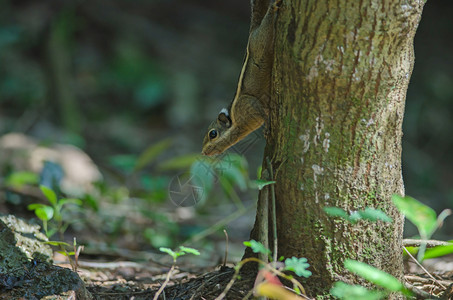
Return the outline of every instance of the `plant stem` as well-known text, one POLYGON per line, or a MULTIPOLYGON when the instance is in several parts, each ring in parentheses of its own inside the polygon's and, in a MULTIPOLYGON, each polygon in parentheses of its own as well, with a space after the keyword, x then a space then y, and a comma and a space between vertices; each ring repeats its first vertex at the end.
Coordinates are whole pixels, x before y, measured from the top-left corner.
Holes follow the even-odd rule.
POLYGON ((175 261, 167 274, 165 281, 163 283, 159 289, 154 296, 153 300, 157 300, 158 299, 160 295, 163 291, 165 287, 168 283, 175 268, 175 261))
MULTIPOLYGON (((273 255, 273 261, 276 262, 278 257, 277 253, 278 249, 277 227, 276 210, 276 204, 275 193, 274 184, 270 184, 270 189, 272 200, 271 204, 272 208, 272 214, 273 234, 273 239, 274 244, 273 255)), ((267 162, 269 170, 270 180, 274 180, 274 176, 272 166, 270 161, 268 157, 267 158, 267 162)))
POLYGON ((227 262, 228 252, 228 241, 229 243, 228 235, 227 231, 225 229, 223 230, 225 235, 226 240, 225 253, 223 265, 223 267, 225 267, 227 262))
MULTIPOLYGON (((260 192, 258 201, 257 222, 259 222, 258 229, 258 241, 262 243, 265 248, 270 249, 269 244, 269 187, 264 187, 260 192)), ((257 257, 263 261, 263 262, 268 263, 270 256, 266 253, 259 252, 257 257)), ((265 180, 269 180, 268 170, 264 169, 261 178, 265 180)))

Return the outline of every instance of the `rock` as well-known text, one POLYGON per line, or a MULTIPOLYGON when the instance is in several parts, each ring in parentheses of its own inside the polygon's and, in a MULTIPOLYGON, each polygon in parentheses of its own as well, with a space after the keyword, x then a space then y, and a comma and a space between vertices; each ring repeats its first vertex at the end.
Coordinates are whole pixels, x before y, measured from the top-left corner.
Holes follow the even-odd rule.
POLYGON ((87 291, 83 282, 77 274, 68 269, 55 266, 51 264, 52 251, 50 247, 44 243, 47 239, 39 230, 39 225, 30 225, 25 221, 8 214, 7 216, 0 216, 0 299, 91 299, 91 295, 87 291))
POLYGON ((44 145, 39 143, 39 141, 20 133, 11 133, 0 137, 0 170, 10 169, 14 171, 31 171, 39 174, 42 170, 45 162, 48 161, 58 164, 63 168, 64 176, 61 185, 62 191, 72 196, 77 197, 92 190, 92 183, 101 180, 102 176, 98 168, 87 154, 75 146, 63 144, 44 145))
POLYGON ((2 274, 9 270, 16 270, 15 273, 22 276, 25 271, 22 267, 23 264, 33 259, 51 263, 53 254, 50 246, 43 243, 48 241, 47 237, 39 231, 40 227, 39 225, 32 225, 19 218, 17 218, 12 215, 7 215, 5 216, 0 216, 0 274, 2 274))

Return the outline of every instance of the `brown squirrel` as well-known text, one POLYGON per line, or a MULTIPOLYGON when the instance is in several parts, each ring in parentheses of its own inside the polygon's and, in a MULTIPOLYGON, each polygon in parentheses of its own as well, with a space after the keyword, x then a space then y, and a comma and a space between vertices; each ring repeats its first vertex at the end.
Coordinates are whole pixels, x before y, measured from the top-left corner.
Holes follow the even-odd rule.
POLYGON ((252 17, 252 21, 245 59, 239 78, 238 85, 235 96, 228 108, 221 109, 216 121, 211 124, 203 141, 202 154, 210 156, 220 154, 255 130, 262 126, 267 121, 269 108, 271 79, 273 62, 274 34, 274 26, 276 13, 282 0, 276 0, 271 2, 264 16, 261 20, 252 17))

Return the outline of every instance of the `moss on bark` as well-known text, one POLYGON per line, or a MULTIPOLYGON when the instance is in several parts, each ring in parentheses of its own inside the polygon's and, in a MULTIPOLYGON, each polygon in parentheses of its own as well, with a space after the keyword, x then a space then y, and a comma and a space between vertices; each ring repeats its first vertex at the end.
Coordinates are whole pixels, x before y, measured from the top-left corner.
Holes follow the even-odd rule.
POLYGON ((326 296, 333 282, 341 280, 350 283, 368 284, 343 269, 343 261, 347 258, 356 259, 370 264, 402 279, 403 270, 401 250, 403 219, 391 201, 392 194, 404 194, 401 166, 401 143, 405 96, 413 66, 413 38, 422 13, 423 2, 399 0, 391 1, 363 0, 359 1, 335 0, 284 1, 279 13, 275 46, 275 60, 273 78, 273 97, 265 157, 271 157, 276 179, 277 217, 279 244, 279 255, 309 258, 313 275, 304 283, 311 295, 326 296), (381 209, 394 219, 392 223, 360 221, 355 225, 327 216, 323 210, 323 206, 335 206, 351 211, 372 207, 381 209))

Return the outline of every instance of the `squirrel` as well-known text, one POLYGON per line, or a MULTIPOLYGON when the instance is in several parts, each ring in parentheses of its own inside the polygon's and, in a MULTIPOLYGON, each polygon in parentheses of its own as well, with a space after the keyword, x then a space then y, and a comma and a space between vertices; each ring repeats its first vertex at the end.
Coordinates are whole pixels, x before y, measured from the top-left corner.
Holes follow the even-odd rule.
POLYGON ((273 65, 274 31, 274 25, 277 11, 282 0, 273 0, 270 4, 261 20, 258 20, 259 14, 257 13, 252 15, 252 19, 249 38, 246 50, 246 54, 240 75, 236 92, 234 97, 228 108, 223 108, 220 112, 216 120, 211 124, 203 141, 202 154, 208 156, 220 154, 244 138, 249 134, 262 126, 268 120, 272 69, 273 65))

